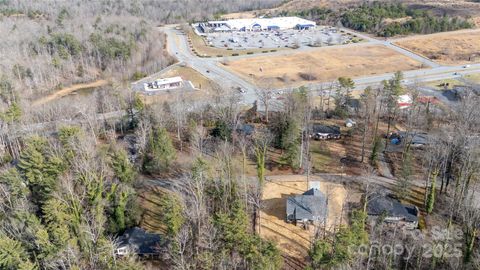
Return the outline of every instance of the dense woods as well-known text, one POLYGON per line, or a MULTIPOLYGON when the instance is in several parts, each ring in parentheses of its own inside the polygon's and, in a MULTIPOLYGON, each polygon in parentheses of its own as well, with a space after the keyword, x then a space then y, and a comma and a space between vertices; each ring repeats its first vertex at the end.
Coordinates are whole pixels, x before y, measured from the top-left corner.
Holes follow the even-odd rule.
POLYGON ((374 3, 365 3, 360 6, 346 11, 341 17, 342 24, 346 27, 365 32, 373 33, 379 36, 390 37, 397 35, 404 35, 413 33, 426 34, 469 28, 474 27, 466 18, 448 17, 447 15, 440 17, 430 14, 428 10, 418 10, 408 7, 401 3, 391 4, 393 3, 372 2, 374 3))

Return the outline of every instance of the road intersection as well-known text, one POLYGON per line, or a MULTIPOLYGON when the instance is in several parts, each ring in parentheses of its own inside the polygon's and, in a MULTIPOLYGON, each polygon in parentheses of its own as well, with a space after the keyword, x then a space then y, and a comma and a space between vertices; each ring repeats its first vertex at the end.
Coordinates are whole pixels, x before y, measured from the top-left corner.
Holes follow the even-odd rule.
MULTIPOLYGON (((158 28, 167 35, 167 48, 169 53, 173 56, 177 58, 179 62, 187 65, 199 72, 206 77, 211 80, 226 88, 243 89, 243 102, 246 104, 251 104, 257 99, 256 90, 256 86, 245 80, 238 75, 223 68, 218 63, 225 58, 202 58, 193 54, 189 47, 186 35, 180 30, 177 25, 168 25, 158 28)), ((397 46, 389 40, 379 40, 357 32, 342 28, 341 30, 359 36, 367 41, 362 43, 343 45, 336 46, 364 46, 364 44, 372 44, 385 46, 422 63, 425 68, 416 70, 404 71, 404 85, 410 85, 422 82, 436 81, 444 79, 460 78, 465 75, 475 73, 480 73, 480 64, 449 66, 443 66, 422 56, 397 46)), ((385 73, 385 74, 352 78, 357 90, 362 90, 368 86, 376 86, 381 84, 385 80, 391 79, 394 73, 385 73)), ((326 89, 336 82, 323 82, 321 83, 312 83, 304 85, 309 89, 326 89)), ((268 53, 268 55, 278 55, 290 53, 294 53, 299 50, 309 51, 313 48, 304 48, 304 49, 281 51, 268 53)), ((227 60, 249 57, 255 57, 255 55, 228 57, 227 60)), ((281 89, 275 89, 275 91, 289 91, 291 87, 281 89)))

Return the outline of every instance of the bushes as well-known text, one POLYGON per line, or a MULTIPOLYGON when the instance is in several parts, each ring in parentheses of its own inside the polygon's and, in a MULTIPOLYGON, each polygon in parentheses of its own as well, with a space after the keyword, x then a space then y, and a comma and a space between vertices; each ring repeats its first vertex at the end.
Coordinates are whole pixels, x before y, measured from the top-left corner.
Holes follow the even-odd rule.
POLYGON ((84 50, 79 40, 76 39, 72 34, 64 33, 55 33, 57 34, 52 34, 51 38, 47 42, 45 39, 41 39, 40 42, 46 44, 47 48, 52 55, 56 53, 63 59, 68 59, 69 56, 77 56, 84 50))
POLYGON ((139 80, 147 76, 147 74, 145 72, 137 71, 135 72, 134 72, 132 76, 132 80, 135 81, 139 80))
POLYGON ((99 34, 94 33, 90 37, 91 42, 96 48, 102 59, 108 61, 117 59, 121 59, 125 60, 129 58, 131 54, 131 50, 133 49, 133 44, 125 42, 113 37, 108 38, 104 38, 99 34))

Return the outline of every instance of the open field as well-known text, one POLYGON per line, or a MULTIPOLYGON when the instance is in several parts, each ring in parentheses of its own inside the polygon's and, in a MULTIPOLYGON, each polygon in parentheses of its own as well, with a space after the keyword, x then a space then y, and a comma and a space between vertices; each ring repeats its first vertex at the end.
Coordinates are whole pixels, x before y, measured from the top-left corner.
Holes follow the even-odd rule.
MULTIPOLYGON (((308 231, 298 226, 285 222, 286 198, 292 195, 301 194, 308 189, 307 180, 305 176, 301 175, 285 175, 283 176, 274 176, 268 177, 264 188, 263 207, 261 212, 260 231, 261 236, 267 239, 274 241, 285 256, 296 261, 304 259, 307 255, 311 240, 314 234, 314 229, 311 225, 308 231)), ((310 181, 319 181, 321 191, 325 193, 328 198, 328 213, 327 228, 331 228, 335 224, 341 222, 345 222, 345 218, 342 214, 342 208, 346 198, 346 191, 343 185, 326 182, 315 176, 310 181)))
POLYGON ((249 81, 260 87, 275 87, 298 86, 308 83, 315 82, 323 82, 336 80, 340 76, 354 77, 381 74, 391 72, 418 69, 422 67, 422 64, 405 56, 383 46, 363 44, 357 44, 353 46, 331 47, 318 49, 309 51, 269 57, 263 56, 228 62, 227 68, 237 73, 249 81))
POLYGON ((442 64, 453 65, 472 63, 476 62, 480 62, 480 56, 478 53, 480 50, 480 29, 475 29, 473 30, 464 30, 451 32, 439 33, 429 35, 408 37, 409 38, 398 39, 395 44, 406 49, 422 55, 435 61, 442 64))
POLYGON ((480 84, 480 73, 475 73, 477 74, 469 74, 463 77, 467 80, 474 83, 479 84, 480 84))

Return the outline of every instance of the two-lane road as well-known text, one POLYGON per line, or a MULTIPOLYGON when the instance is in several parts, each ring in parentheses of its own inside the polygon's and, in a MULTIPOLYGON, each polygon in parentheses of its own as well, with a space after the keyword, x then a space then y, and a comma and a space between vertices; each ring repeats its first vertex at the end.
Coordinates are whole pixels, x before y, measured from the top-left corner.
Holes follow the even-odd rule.
MULTIPOLYGON (((176 29, 176 25, 170 25, 159 28, 167 34, 167 48, 170 54, 176 57, 179 61, 188 65, 213 81, 226 88, 240 88, 244 90, 243 99, 244 104, 252 104, 257 98, 255 91, 256 86, 247 81, 238 75, 221 67, 218 63, 221 59, 217 58, 202 58, 197 56, 192 53, 189 47, 186 35, 181 31, 176 29)), ((337 46, 365 46, 365 44, 376 44, 385 46, 422 63, 428 68, 416 70, 404 71, 404 85, 412 84, 420 82, 436 81, 444 79, 455 78, 474 73, 480 73, 480 64, 451 66, 442 66, 424 57, 399 47, 387 40, 380 40, 346 29, 342 30, 356 35, 368 41, 362 43, 343 45, 337 46)), ((393 73, 385 73, 385 74, 352 78, 356 86, 356 90, 362 90, 368 86, 376 86, 393 77, 393 73)), ((310 83, 306 85, 309 89, 329 88, 333 82, 310 83)), ((283 50, 272 53, 268 53, 274 56, 283 54, 294 53, 298 50, 283 50)), ((232 59, 256 56, 245 56, 231 57, 228 59, 232 59)), ((276 91, 287 90, 293 88, 291 87, 280 89, 275 89, 276 91)), ((306 48, 305 52, 312 48, 306 48)), ((339 78, 343 74, 338 74, 339 78)))

